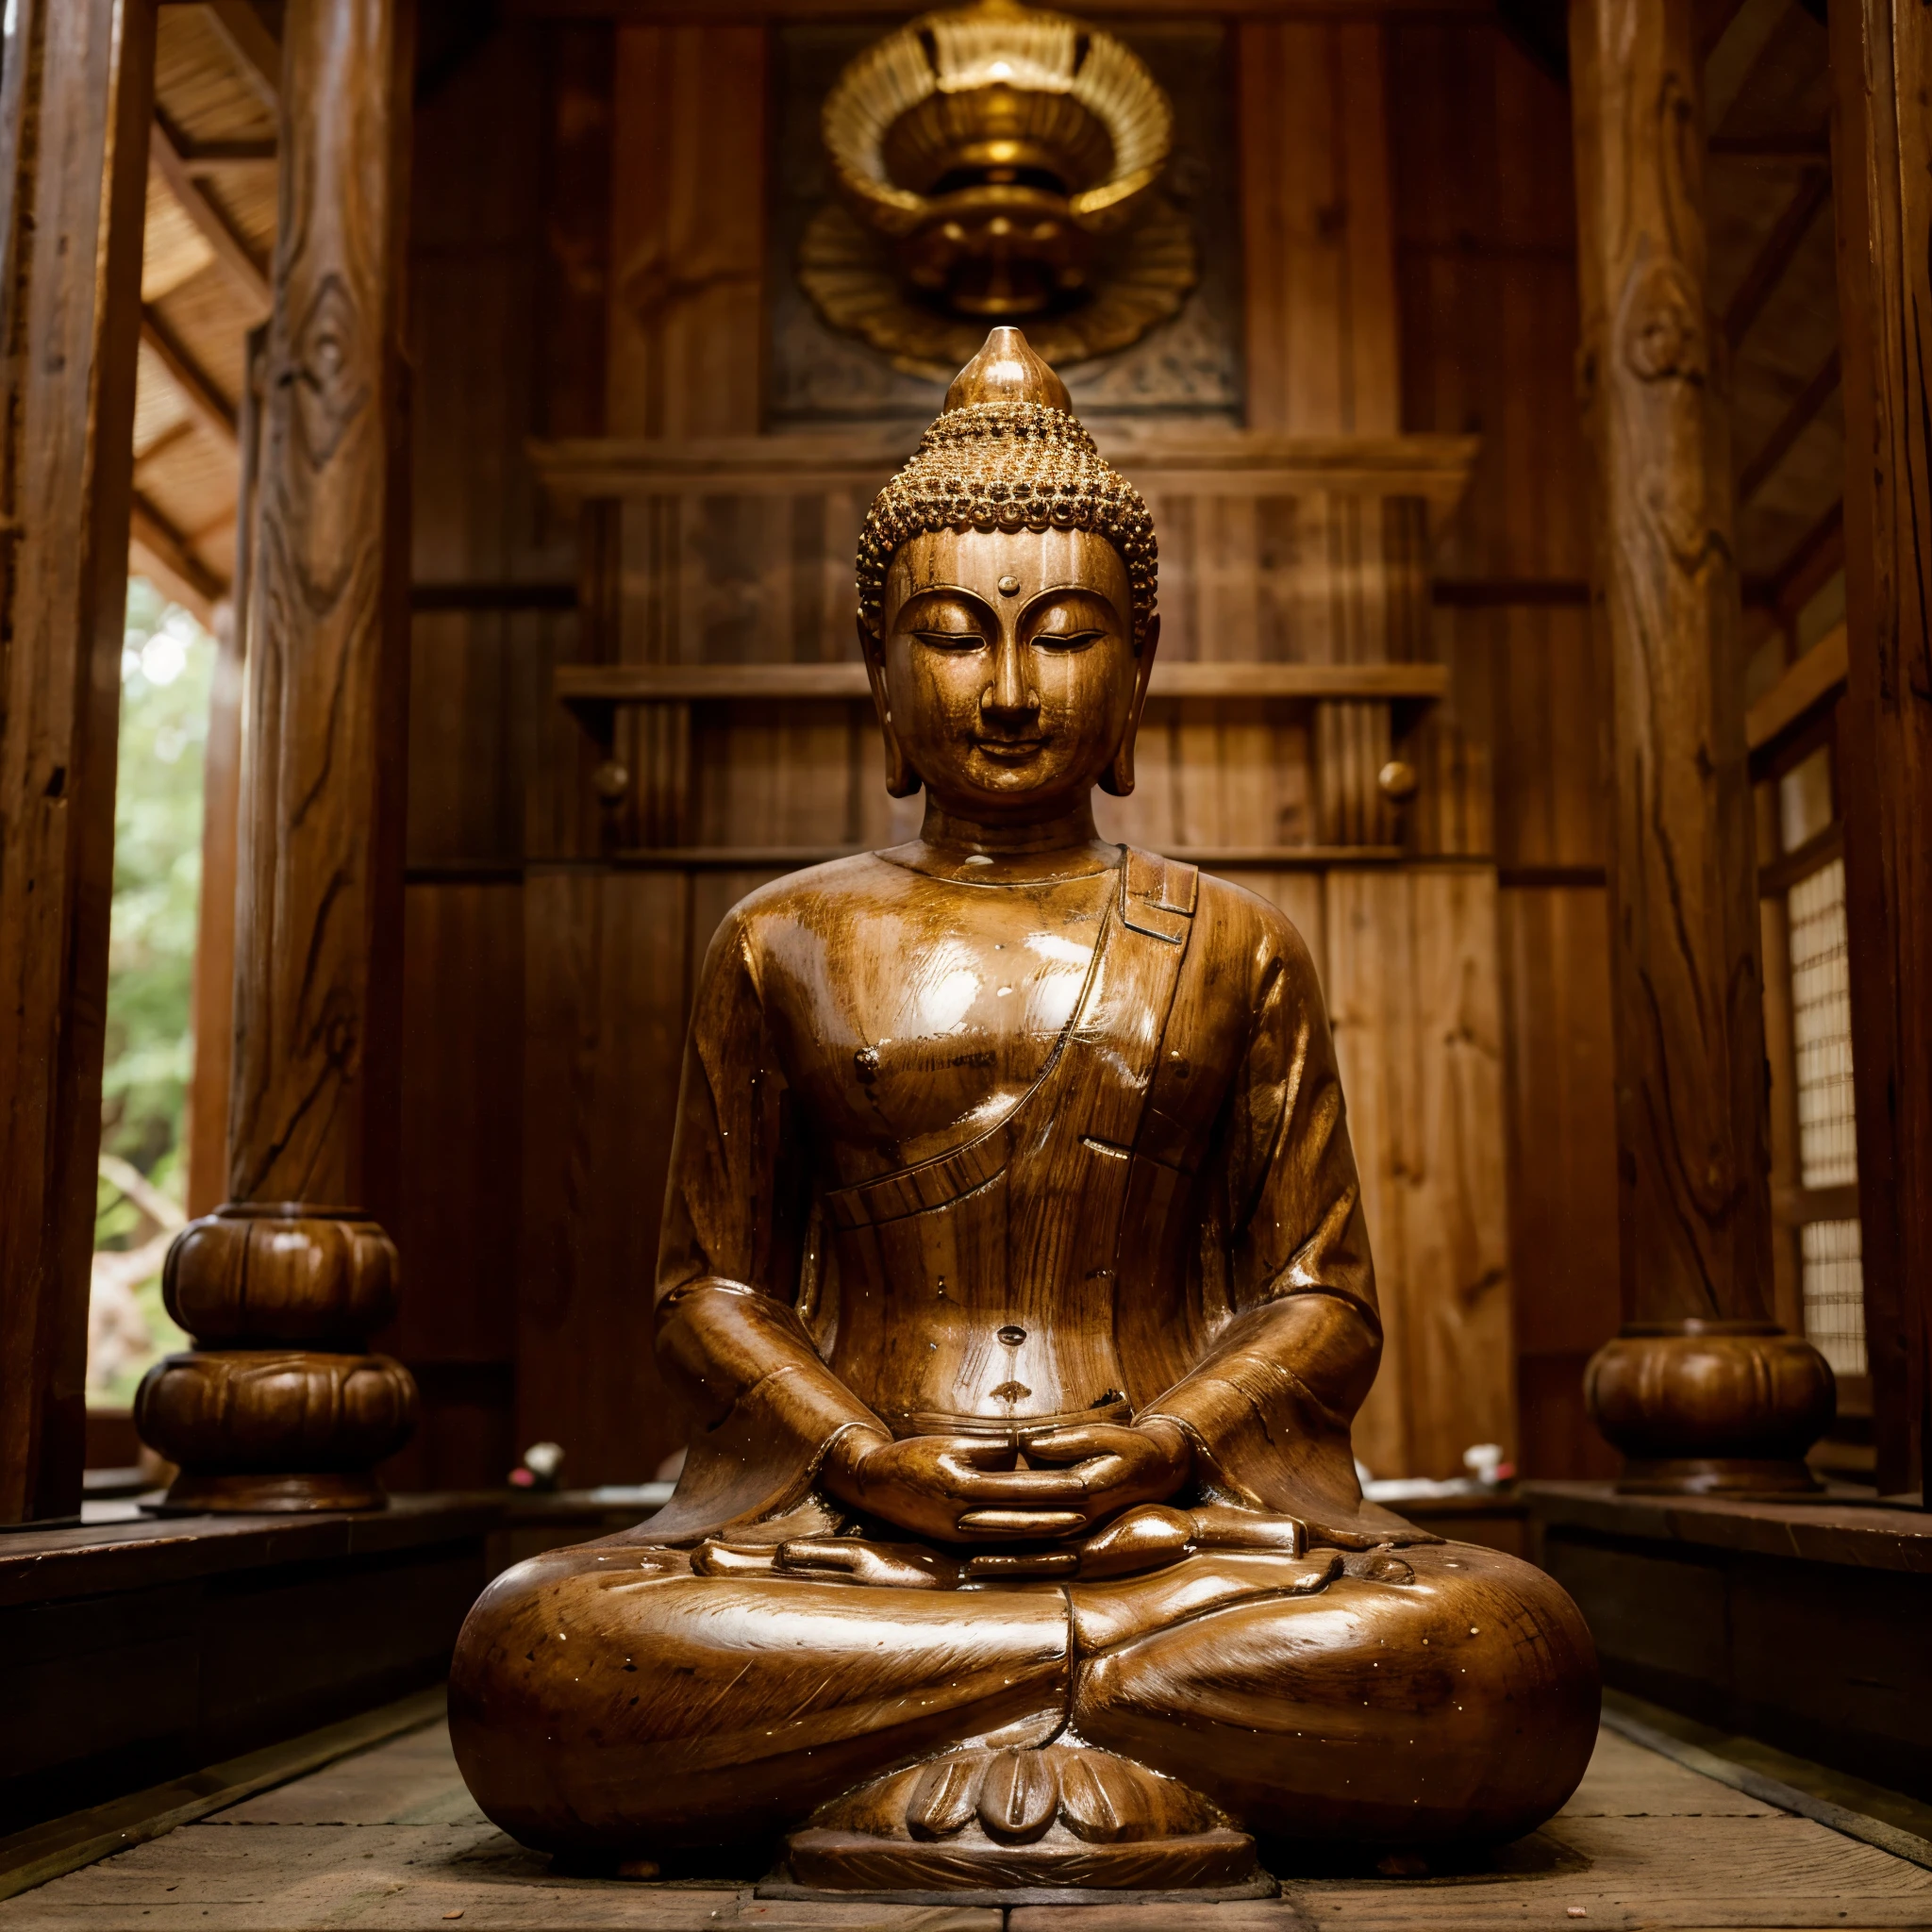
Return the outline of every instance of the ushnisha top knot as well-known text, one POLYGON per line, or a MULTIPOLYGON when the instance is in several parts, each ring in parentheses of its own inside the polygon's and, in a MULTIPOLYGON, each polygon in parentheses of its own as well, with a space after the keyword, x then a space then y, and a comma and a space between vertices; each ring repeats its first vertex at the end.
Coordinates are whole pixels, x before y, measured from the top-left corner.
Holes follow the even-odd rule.
POLYGON ((1133 644, 1138 654, 1156 608, 1157 550, 1152 518, 1139 491, 1108 464, 1072 410, 1066 389, 1016 328, 999 327, 952 384, 943 413, 928 427, 912 458, 874 501, 860 534, 856 568, 861 617, 875 633, 882 628, 884 586, 891 557, 911 537, 939 530, 1084 528, 1110 542, 1123 558, 1131 587, 1133 644))

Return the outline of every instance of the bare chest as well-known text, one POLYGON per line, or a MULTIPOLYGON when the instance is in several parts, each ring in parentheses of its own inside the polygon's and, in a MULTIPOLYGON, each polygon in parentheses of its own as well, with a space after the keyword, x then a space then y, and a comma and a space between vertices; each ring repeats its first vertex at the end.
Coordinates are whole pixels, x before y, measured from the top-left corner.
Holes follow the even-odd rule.
POLYGON ((818 1132, 832 1137, 833 1165, 852 1174, 918 1160, 994 1124, 1038 1078, 1081 1003, 1113 884, 1111 874, 1035 888, 974 888, 923 878, 897 903, 880 908, 827 952, 823 971, 788 974, 781 1000, 787 1071, 818 1132))

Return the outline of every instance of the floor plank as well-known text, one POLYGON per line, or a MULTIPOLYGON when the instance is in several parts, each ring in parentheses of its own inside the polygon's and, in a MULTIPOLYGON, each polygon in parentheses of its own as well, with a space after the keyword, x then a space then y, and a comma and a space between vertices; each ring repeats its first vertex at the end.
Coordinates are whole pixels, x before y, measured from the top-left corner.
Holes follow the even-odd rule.
POLYGON ((1756 1799, 1607 1730, 1580 1790, 1555 1821, 1480 1874, 1401 1880, 1287 1877, 1281 1899, 1219 1907, 926 1907, 799 1904, 757 1899, 748 1888, 625 1884, 561 1878, 490 1824, 469 1800, 441 1723, 395 1739, 0 1905, 0 1932, 599 1932, 618 1926, 646 1932, 1301 1932, 1330 1925, 1352 1932, 1490 1932, 1490 1928, 1932 1928, 1932 1873, 1756 1799))

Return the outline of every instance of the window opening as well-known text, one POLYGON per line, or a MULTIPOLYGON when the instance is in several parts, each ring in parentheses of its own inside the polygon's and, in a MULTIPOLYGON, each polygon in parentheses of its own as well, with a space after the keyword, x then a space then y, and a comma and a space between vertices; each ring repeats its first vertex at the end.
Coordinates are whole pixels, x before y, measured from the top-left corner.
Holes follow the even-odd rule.
POLYGON ((101 1147, 90 1306, 87 1396, 92 1409, 125 1409, 149 1365, 187 1341, 160 1303, 160 1272, 169 1241, 185 1220, 186 1108, 193 1058, 190 1024, 199 903, 203 826, 202 773, 216 643, 193 616, 142 577, 130 579, 124 645, 101 1147))

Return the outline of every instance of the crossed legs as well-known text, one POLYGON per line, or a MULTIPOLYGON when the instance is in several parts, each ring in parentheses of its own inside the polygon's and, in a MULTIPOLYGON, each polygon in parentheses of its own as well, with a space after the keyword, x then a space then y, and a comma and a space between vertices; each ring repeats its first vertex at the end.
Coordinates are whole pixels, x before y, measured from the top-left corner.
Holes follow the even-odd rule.
POLYGON ((614 1541, 549 1553, 496 1578, 465 1623, 451 1676, 451 1727, 460 1766, 480 1806, 508 1832, 539 1849, 627 1854, 767 1837, 800 1824, 820 1805, 877 1774, 972 1740, 1028 1746, 1070 1735, 1191 1784, 1257 1835, 1414 1845, 1518 1836, 1555 1811, 1580 1777, 1595 1736, 1596 1674, 1588 1636, 1568 1598, 1529 1566, 1470 1545, 1433 1546, 1364 1560, 1307 1594, 1307 1566, 1266 1556, 1198 1556, 1150 1575, 1109 1583, 920 1591, 786 1576, 697 1576, 683 1554, 614 1541))

